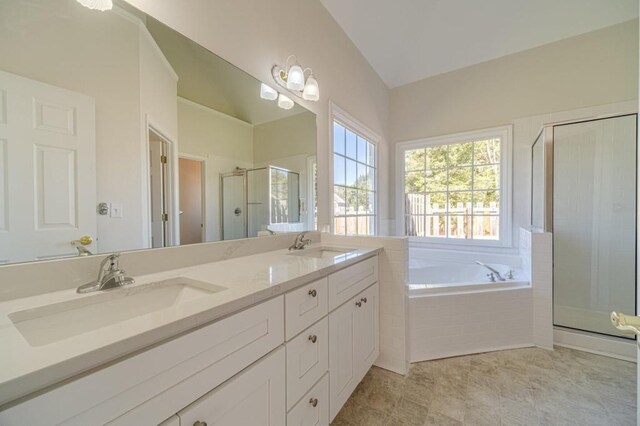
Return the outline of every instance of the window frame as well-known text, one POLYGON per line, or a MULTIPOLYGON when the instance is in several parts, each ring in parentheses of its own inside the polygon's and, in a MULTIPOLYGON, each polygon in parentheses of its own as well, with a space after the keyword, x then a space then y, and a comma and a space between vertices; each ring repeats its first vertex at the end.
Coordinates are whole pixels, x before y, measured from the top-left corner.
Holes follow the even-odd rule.
POLYGON ((338 122, 342 126, 350 130, 365 139, 373 145, 375 154, 374 163, 374 207, 373 212, 374 230, 373 234, 343 234, 349 236, 379 236, 380 219, 379 221, 380 210, 379 164, 380 145, 381 137, 375 132, 342 109, 333 102, 329 102, 329 161, 330 189, 329 187, 330 203, 330 229, 332 234, 335 234, 335 192, 334 169, 334 122, 338 122))
POLYGON ((512 171, 513 155, 512 136, 513 130, 511 125, 497 127, 401 142, 396 145, 396 236, 405 236, 405 205, 404 201, 405 193, 405 152, 409 150, 432 147, 499 137, 501 141, 500 148, 500 213, 499 240, 473 239, 465 239, 445 237, 425 237, 407 236, 411 242, 433 245, 437 244, 447 246, 500 247, 512 247, 512 171))

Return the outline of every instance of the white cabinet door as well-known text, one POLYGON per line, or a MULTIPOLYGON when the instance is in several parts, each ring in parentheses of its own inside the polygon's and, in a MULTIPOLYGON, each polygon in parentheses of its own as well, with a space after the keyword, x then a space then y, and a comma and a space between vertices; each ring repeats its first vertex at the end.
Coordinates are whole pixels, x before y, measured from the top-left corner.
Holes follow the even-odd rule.
POLYGON ((227 425, 232 426, 245 425, 260 426, 264 425, 281 426, 286 423, 285 392, 285 350, 281 347, 214 390, 204 396, 178 413, 182 425, 189 425, 205 423, 209 426, 218 425, 227 425))
POLYGON ((377 358, 379 354, 379 313, 378 285, 377 283, 358 295, 360 305, 356 306, 357 314, 355 318, 356 323, 355 326, 357 343, 356 346, 358 352, 356 358, 359 364, 358 382, 362 380, 377 358))
POLYGON ((357 310, 354 298, 334 311, 329 316, 329 345, 330 351, 329 360, 330 382, 330 419, 334 418, 356 387, 359 381, 359 373, 357 359, 356 336, 357 332, 356 327, 358 323, 356 318, 357 310))

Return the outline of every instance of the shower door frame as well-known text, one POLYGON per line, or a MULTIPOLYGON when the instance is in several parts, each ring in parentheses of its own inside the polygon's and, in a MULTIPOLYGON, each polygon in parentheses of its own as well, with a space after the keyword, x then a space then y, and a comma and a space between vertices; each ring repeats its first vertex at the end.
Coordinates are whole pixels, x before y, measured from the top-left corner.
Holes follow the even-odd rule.
MULTIPOLYGON (((543 147, 544 195, 542 199, 544 203, 544 231, 553 234, 554 182, 554 128, 562 126, 633 116, 635 117, 635 128, 636 158, 635 177, 636 193, 640 186, 638 166, 639 165, 638 156, 640 152, 638 145, 638 111, 631 111, 600 115, 590 118, 562 121, 543 125, 531 148, 531 169, 533 174, 533 148, 542 134, 543 147)), ((553 327, 595 334, 616 339, 637 340, 637 335, 630 338, 595 331, 555 324, 555 293, 554 252, 555 247, 552 241, 552 321, 553 327)), ((637 259, 634 266, 635 272, 634 301, 634 316, 638 311, 638 262, 637 259)), ((639 199, 636 199, 635 224, 635 258, 638 259, 638 205, 639 199)), ((533 203, 531 203, 530 219, 533 220, 533 203)), ((532 191, 530 199, 533 199, 533 178, 530 186, 532 191)))

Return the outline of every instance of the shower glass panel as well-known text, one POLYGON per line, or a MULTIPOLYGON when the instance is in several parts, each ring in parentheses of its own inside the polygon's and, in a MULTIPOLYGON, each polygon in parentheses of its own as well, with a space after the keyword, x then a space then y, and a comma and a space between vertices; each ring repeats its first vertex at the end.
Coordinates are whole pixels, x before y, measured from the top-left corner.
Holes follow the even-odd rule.
POLYGON ((268 219, 269 215, 269 168, 262 168, 247 171, 248 185, 248 236, 251 237, 257 236, 259 231, 264 231, 270 223, 268 219))
MULTIPOLYGON (((553 247, 554 325, 609 335, 623 336, 610 324, 609 317, 611 310, 635 314, 636 223, 636 114, 552 126, 553 142, 553 247)), ((533 156, 534 177, 541 158, 534 145, 533 156)), ((540 212, 534 206, 531 219, 539 222, 540 212)), ((532 195, 540 194, 539 182, 534 182, 532 195)))
POLYGON ((233 172, 221 175, 221 195, 222 201, 221 205, 222 211, 222 239, 226 240, 244 238, 246 237, 246 221, 245 200, 245 176, 244 172, 233 172))

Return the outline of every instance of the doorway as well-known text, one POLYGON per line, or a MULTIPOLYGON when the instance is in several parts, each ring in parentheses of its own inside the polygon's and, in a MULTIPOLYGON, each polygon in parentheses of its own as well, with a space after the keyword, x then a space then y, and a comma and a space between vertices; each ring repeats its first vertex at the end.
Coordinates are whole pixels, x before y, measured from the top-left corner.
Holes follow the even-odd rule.
POLYGON ((168 219, 169 221, 169 197, 170 191, 168 166, 170 149, 169 142, 159 133, 149 126, 148 131, 149 155, 149 169, 150 203, 151 243, 152 248, 166 247, 170 245, 168 219))
POLYGON ((179 202, 180 218, 180 236, 181 244, 193 244, 205 242, 204 214, 205 182, 205 160, 189 156, 181 155, 179 159, 179 190, 180 198, 179 202))

